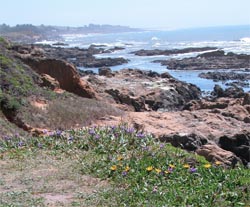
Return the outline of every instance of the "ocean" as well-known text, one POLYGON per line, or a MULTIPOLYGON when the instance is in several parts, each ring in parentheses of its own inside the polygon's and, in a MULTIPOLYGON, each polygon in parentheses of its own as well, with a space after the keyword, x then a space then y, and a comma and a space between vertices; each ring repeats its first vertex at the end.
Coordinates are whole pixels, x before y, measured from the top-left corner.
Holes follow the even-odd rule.
MULTIPOLYGON (((171 49, 175 48, 178 49, 190 47, 204 47, 208 46, 221 48, 226 52, 232 52, 240 54, 250 54, 250 28, 249 24, 244 26, 233 26, 217 27, 194 29, 171 30, 159 31, 152 31, 132 32, 108 34, 94 34, 80 35, 72 34, 64 35, 63 37, 66 43, 71 47, 88 48, 91 44, 98 45, 103 45, 107 48, 111 48, 116 46, 126 48, 123 50, 118 50, 112 53, 96 55, 97 58, 110 57, 112 58, 117 57, 121 57, 131 60, 127 64, 111 67, 110 68, 115 71, 125 68, 132 68, 155 71, 159 73, 168 72, 177 79, 194 84, 201 88, 202 91, 207 92, 213 90, 214 84, 220 84, 223 88, 227 88, 224 82, 215 82, 212 80, 203 79, 198 77, 198 74, 205 71, 186 71, 168 70, 166 66, 162 66, 158 63, 152 63, 153 60, 159 60, 173 58, 181 59, 182 58, 195 56, 199 54, 198 52, 166 56, 153 56, 149 57, 135 56, 130 52, 142 49, 171 49)), ((96 72, 99 68, 92 68, 90 69, 96 72)), ((91 68, 79 68, 82 70, 88 70, 91 68)), ((249 91, 249 88, 244 88, 245 91, 249 91)))

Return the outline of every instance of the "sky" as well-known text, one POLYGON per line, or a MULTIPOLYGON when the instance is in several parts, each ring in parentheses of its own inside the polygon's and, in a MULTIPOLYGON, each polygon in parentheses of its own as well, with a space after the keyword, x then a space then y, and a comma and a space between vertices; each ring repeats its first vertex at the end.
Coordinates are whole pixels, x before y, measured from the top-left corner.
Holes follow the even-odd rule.
POLYGON ((12 26, 18 24, 50 25, 67 26, 80 26, 87 25, 91 23, 96 24, 100 24, 123 25, 137 28, 164 29, 171 29, 186 28, 231 25, 243 25, 250 24, 250 0, 42 0, 38 1, 34 0, 1 0, 0 15, 0 24, 5 23, 12 26))

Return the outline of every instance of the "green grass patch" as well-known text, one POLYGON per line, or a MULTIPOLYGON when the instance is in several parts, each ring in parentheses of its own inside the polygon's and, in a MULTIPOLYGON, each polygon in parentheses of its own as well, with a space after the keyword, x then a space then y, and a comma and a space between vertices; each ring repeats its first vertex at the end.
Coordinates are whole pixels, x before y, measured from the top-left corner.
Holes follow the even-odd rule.
POLYGON ((249 170, 240 165, 233 169, 226 168, 220 163, 208 163, 204 158, 177 148, 165 143, 157 142, 152 136, 136 130, 125 125, 111 127, 84 129, 65 131, 57 131, 52 133, 48 133, 46 137, 24 139, 17 136, 11 137, 6 137, 0 141, 0 152, 3 157, 10 157, 13 159, 24 159, 28 156, 32 156, 32 152, 42 151, 44 150, 52 156, 60 157, 60 154, 67 154, 74 157, 78 164, 78 168, 82 175, 88 175, 109 182, 111 186, 103 190, 87 195, 78 194, 72 202, 70 206, 184 206, 248 206, 250 203, 249 190, 250 182, 249 178, 250 174, 249 170))

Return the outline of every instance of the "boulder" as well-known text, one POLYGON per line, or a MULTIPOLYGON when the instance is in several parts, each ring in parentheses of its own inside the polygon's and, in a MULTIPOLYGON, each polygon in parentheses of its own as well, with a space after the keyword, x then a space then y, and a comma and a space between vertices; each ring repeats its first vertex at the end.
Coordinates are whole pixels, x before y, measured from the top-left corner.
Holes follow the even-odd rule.
POLYGON ((244 131, 246 132, 239 133, 232 136, 223 136, 219 138, 219 146, 224 149, 232 152, 236 154, 241 159, 244 164, 246 164, 250 162, 250 132, 244 131))
POLYGON ((106 67, 102 67, 98 69, 98 74, 101 76, 112 77, 113 75, 112 74, 112 70, 110 68, 106 67))
POLYGON ((182 134, 174 133, 176 134, 161 135, 159 138, 160 141, 164 142, 168 142, 172 144, 172 145, 176 147, 180 147, 189 151, 194 151, 198 149, 200 147, 208 142, 208 140, 204 137, 202 135, 198 135, 193 133, 189 134, 182 134))
POLYGON ((223 90, 222 87, 216 84, 214 87, 214 89, 211 94, 216 97, 222 97, 239 98, 243 98, 245 95, 244 90, 241 88, 237 86, 232 86, 223 90))
POLYGON ((210 143, 202 146, 198 149, 196 151, 197 154, 203 156, 210 162, 214 162, 218 161, 222 163, 227 166, 231 166, 233 167, 238 163, 240 162, 240 159, 233 153, 229 151, 223 149, 214 143, 210 143))
POLYGON ((241 104, 246 105, 250 105, 250 93, 245 93, 243 101, 243 103, 241 104))

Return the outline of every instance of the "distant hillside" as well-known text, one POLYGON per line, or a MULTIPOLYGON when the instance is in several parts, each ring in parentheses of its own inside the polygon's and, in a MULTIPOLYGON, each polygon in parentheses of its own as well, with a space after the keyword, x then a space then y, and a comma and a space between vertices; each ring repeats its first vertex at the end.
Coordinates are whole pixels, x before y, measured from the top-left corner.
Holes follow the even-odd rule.
POLYGON ((56 26, 44 26, 46 25, 35 26, 31 24, 25 24, 13 26, 13 27, 5 24, 1 24, 0 27, 0 35, 5 37, 13 41, 18 42, 32 43, 36 41, 45 40, 61 40, 61 35, 66 34, 77 34, 100 33, 114 33, 129 32, 142 31, 141 29, 131 28, 126 26, 114 25, 116 26, 110 25, 101 25, 91 24, 81 27, 56 26))

